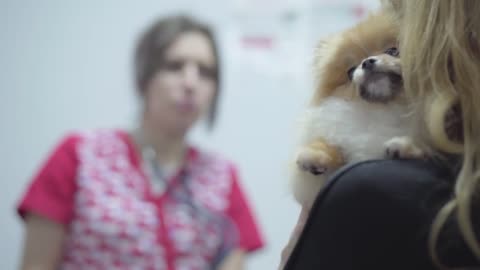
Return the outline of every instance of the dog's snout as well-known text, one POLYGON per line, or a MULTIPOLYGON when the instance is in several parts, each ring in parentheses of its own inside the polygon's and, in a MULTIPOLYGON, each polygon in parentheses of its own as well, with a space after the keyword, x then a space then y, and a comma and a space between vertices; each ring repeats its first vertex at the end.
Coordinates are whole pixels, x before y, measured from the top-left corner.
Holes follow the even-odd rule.
POLYGON ((365 59, 362 63, 362 69, 370 70, 373 69, 374 66, 377 60, 373 58, 367 58, 369 59, 365 59))

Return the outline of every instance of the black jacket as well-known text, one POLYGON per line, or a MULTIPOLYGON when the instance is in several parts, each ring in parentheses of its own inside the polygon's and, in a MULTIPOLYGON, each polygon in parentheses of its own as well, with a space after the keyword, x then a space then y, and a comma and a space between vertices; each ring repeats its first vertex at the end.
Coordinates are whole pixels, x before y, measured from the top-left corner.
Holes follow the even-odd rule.
MULTIPOLYGON (((395 270, 436 269, 429 255, 427 240, 432 221, 439 208, 451 197, 456 171, 448 164, 430 161, 408 160, 378 160, 359 163, 344 168, 330 178, 328 183, 318 196, 298 242, 285 266, 284 270, 338 270, 342 269, 395 270)), ((475 267, 471 269, 480 269, 480 264, 475 259, 462 240, 455 223, 452 218, 442 235, 439 251, 443 261, 450 266, 475 267)))

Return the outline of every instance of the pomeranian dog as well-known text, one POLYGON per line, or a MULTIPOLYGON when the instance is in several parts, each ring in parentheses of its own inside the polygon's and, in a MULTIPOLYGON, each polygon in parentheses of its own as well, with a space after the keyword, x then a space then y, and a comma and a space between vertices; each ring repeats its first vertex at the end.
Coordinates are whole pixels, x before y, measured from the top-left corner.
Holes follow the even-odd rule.
POLYGON ((397 158, 420 158, 423 152, 410 140, 409 108, 404 94, 399 53, 397 47, 398 27, 388 15, 376 12, 352 28, 319 43, 315 63, 315 74, 317 78, 317 86, 309 108, 305 113, 300 144, 294 163, 293 192, 296 199, 303 207, 310 207, 328 175, 343 165, 370 159, 377 159, 385 157, 397 158))
POLYGON ((319 191, 330 174, 343 165, 369 159, 392 158, 422 158, 424 153, 410 140, 410 123, 409 108, 404 93, 401 72, 400 53, 397 48, 398 28, 392 19, 386 14, 380 12, 371 15, 355 26, 320 42, 317 47, 315 63, 316 88, 310 106, 305 113, 302 123, 300 143, 292 167, 292 183, 294 197, 302 206, 299 222, 282 253, 281 269, 295 244, 307 215, 319 191))

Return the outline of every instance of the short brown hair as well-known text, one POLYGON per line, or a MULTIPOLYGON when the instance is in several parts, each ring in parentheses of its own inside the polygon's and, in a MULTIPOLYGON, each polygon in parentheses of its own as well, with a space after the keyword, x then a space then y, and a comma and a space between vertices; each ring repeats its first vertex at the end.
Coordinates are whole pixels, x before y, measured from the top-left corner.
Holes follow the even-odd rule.
POLYGON ((175 15, 162 18, 153 23, 140 37, 136 49, 134 57, 134 65, 136 85, 138 93, 143 95, 147 85, 152 77, 164 64, 166 51, 173 42, 182 34, 189 32, 197 32, 202 34, 210 41, 215 59, 215 76, 216 86, 214 98, 208 116, 208 127, 212 128, 216 119, 217 110, 220 93, 220 61, 218 48, 214 36, 213 32, 209 26, 186 15, 175 15))

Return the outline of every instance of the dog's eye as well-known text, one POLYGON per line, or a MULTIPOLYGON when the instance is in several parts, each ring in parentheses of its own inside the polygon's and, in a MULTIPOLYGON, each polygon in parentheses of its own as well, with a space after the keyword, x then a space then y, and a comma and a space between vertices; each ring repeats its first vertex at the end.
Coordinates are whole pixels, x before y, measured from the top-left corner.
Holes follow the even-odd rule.
POLYGON ((353 79, 353 74, 356 68, 357 67, 352 67, 347 71, 347 75, 350 81, 351 80, 353 79))
POLYGON ((387 54, 392 56, 397 57, 399 56, 399 50, 395 47, 393 47, 388 49, 384 52, 387 54))

